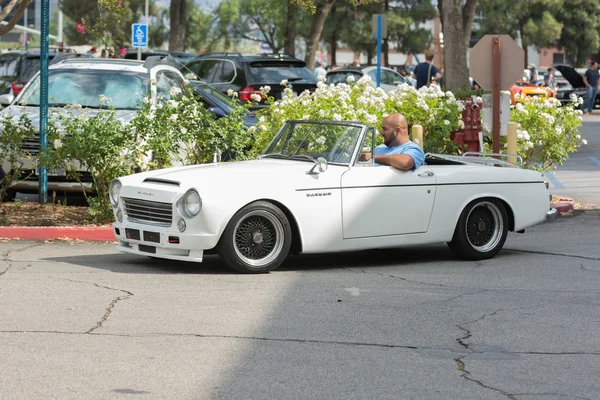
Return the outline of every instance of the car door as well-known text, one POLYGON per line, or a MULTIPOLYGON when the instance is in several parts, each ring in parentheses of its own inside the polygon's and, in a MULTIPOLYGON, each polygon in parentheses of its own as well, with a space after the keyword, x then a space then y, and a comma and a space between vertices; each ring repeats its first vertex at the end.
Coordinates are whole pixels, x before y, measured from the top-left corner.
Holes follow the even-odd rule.
MULTIPOLYGON (((436 178, 432 170, 426 165, 420 167, 413 171, 403 171, 387 166, 375 166, 371 157, 370 161, 358 161, 341 177, 342 199, 343 238, 350 239, 420 233, 427 232, 433 208, 436 191, 436 178)), ((376 130, 370 127, 362 147, 367 152, 372 151, 376 130)))

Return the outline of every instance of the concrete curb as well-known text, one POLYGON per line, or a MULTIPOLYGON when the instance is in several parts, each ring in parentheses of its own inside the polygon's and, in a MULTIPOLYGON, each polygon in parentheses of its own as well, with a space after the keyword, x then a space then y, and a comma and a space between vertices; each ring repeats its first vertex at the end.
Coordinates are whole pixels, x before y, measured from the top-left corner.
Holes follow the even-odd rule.
POLYGON ((96 241, 116 241, 112 226, 99 226, 77 227, 33 227, 10 226, 6 227, 0 227, 0 238, 19 239, 34 239, 45 240, 58 239, 73 240, 96 241))
POLYGON ((556 209, 558 213, 568 213, 573 211, 574 209, 574 201, 572 198, 564 197, 559 197, 558 202, 551 204, 551 208, 552 207, 556 209))

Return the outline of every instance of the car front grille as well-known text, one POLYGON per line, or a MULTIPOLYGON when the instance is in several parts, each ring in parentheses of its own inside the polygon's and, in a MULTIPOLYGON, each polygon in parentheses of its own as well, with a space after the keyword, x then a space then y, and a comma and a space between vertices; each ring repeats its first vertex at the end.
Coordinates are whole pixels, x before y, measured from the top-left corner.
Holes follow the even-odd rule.
POLYGON ((24 153, 28 154, 35 155, 39 154, 39 143, 40 137, 39 133, 36 132, 33 137, 28 138, 23 141, 21 147, 24 153))
POLYGON ((129 220, 133 222, 137 222, 145 224, 167 227, 171 226, 172 222, 172 204, 131 198, 122 198, 125 205, 125 211, 129 220))

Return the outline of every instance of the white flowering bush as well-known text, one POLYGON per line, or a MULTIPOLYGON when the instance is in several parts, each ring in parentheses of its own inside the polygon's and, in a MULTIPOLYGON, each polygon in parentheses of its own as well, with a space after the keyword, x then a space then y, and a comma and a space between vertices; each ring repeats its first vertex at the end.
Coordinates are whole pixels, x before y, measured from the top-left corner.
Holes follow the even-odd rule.
MULTIPOLYGON (((273 103, 271 107, 258 111, 259 123, 252 130, 256 139, 253 149, 255 153, 261 152, 271 140, 286 120, 329 120, 362 122, 380 128, 383 118, 387 115, 398 112, 404 114, 410 126, 420 124, 424 129, 424 148, 426 152, 453 153, 459 148, 450 138, 450 132, 459 129, 462 109, 462 103, 456 100, 452 92, 444 92, 436 84, 416 90, 410 85, 399 85, 397 89, 387 93, 380 88, 373 88, 367 75, 356 82, 350 76, 347 84, 327 85, 321 80, 314 92, 306 91, 296 96, 285 80, 280 83, 285 86, 283 99, 276 101, 268 97, 267 102, 273 103)), ((268 94, 266 88, 261 88, 264 97, 268 94)))
POLYGON ((155 100, 149 97, 144 99, 144 104, 130 124, 131 128, 136 136, 140 145, 138 149, 138 165, 142 170, 163 168, 178 164, 184 165, 211 162, 214 154, 217 150, 239 160, 246 159, 251 138, 242 118, 247 112, 249 105, 238 104, 228 116, 217 119, 196 97, 191 86, 187 86, 184 93, 178 88, 174 87, 169 91, 170 98, 159 97, 155 100), (151 154, 150 159, 145 156, 151 154))
POLYGON ((25 113, 19 118, 9 114, 4 114, 0 116, 0 165, 6 163, 7 167, 3 176, 0 176, 0 201, 3 200, 9 187, 15 182, 27 178, 27 176, 21 176, 22 167, 25 161, 30 160, 34 166, 36 163, 36 157, 22 148, 24 140, 35 140, 34 135, 35 129, 25 113))
MULTIPOLYGON (((40 160, 47 169, 63 170, 72 179, 82 184, 87 181, 80 171, 84 168, 90 175, 95 196, 89 197, 84 193, 90 206, 89 212, 92 219, 97 222, 105 222, 113 219, 108 195, 110 182, 117 177, 133 173, 133 168, 135 164, 138 144, 134 135, 127 123, 120 120, 115 111, 108 108, 102 109, 97 113, 89 109, 82 109, 78 105, 68 107, 66 112, 59 113, 55 112, 50 115, 48 130, 48 147, 45 154, 40 154, 40 160)), ((105 98, 103 103, 108 104, 110 99, 105 98)))
MULTIPOLYGON (((554 98, 542 99, 529 97, 525 97, 514 106, 511 106, 511 121, 520 124, 517 133, 517 145, 518 153, 522 158, 526 168, 542 171, 549 171, 566 162, 570 154, 577 151, 580 146, 587 144, 586 140, 581 138, 579 131, 582 119, 581 112, 578 108, 582 102, 581 98, 574 97, 572 102, 562 107, 559 101, 554 98)), ((506 140, 504 136, 501 143, 504 144, 506 140)))

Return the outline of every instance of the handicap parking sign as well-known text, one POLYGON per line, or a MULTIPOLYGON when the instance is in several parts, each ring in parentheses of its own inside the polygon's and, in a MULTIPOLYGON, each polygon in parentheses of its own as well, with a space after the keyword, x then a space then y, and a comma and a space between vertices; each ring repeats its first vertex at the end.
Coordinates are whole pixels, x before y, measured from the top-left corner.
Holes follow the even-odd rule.
POLYGON ((132 24, 132 38, 131 42, 133 47, 147 47, 148 43, 148 26, 145 24, 132 24))

